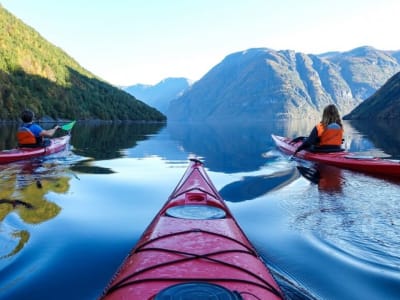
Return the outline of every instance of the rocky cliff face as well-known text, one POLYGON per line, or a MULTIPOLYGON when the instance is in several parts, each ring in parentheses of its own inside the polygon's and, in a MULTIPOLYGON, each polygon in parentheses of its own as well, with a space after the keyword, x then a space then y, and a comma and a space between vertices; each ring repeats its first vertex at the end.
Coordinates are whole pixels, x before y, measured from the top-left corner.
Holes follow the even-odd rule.
POLYGON ((370 97, 364 101, 358 106, 349 114, 343 117, 345 119, 349 119, 370 120, 374 119, 387 120, 400 120, 400 73, 397 73, 392 77, 375 93, 370 97))
POLYGON ((369 47, 361 47, 348 52, 334 52, 318 55, 299 53, 290 50, 280 51, 265 48, 251 49, 229 55, 219 64, 213 68, 178 99, 171 101, 167 114, 169 120, 212 121, 237 119, 260 120, 282 118, 310 118, 319 117, 324 106, 330 103, 336 104, 342 114, 346 114, 377 90, 387 79, 400 70, 400 64, 393 52, 382 51, 369 47))

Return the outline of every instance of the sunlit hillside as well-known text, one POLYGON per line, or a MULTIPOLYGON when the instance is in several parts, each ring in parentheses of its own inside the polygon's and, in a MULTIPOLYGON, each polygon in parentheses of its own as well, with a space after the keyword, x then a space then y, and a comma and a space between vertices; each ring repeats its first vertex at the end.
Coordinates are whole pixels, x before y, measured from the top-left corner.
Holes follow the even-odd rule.
POLYGON ((17 18, 0 5, 0 104, 2 108, 0 112, 0 120, 17 120, 21 110, 28 107, 34 110, 38 117, 49 117, 53 119, 90 119, 113 120, 158 121, 165 121, 165 116, 155 109, 150 107, 127 93, 105 82, 80 66, 77 62, 61 49, 53 45, 43 38, 40 34, 17 18))

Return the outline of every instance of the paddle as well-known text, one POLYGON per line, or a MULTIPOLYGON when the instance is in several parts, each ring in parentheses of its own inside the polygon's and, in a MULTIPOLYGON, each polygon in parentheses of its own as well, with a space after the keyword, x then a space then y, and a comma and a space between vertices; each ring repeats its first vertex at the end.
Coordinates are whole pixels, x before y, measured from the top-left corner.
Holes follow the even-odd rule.
POLYGON ((319 170, 312 168, 301 166, 297 165, 299 166, 296 166, 300 174, 306 179, 315 184, 318 184, 321 178, 321 176, 319 170))
MULTIPOLYGON (((295 144, 301 141, 302 142, 304 142, 307 138, 308 137, 300 136, 298 137, 297 137, 291 140, 290 144, 294 145, 295 144)), ((294 152, 289 158, 290 161, 295 159, 293 158, 295 158, 299 148, 297 146, 297 148, 294 152)))
POLYGON ((301 161, 301 159, 296 160, 297 156, 296 158, 297 151, 295 151, 294 154, 289 157, 289 161, 296 161, 296 166, 300 174, 305 178, 311 182, 315 184, 318 184, 320 179, 320 173, 317 168, 312 167, 308 167, 299 164, 299 161, 301 161))
POLYGON ((75 125, 76 121, 75 120, 71 122, 63 125, 59 127, 62 129, 66 131, 70 131, 73 127, 75 125))

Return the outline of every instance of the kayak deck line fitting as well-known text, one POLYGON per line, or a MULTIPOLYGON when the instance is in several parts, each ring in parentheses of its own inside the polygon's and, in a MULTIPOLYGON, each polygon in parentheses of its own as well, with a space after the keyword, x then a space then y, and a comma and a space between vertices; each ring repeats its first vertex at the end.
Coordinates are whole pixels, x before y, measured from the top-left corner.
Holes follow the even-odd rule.
POLYGON ((102 299, 174 300, 183 299, 249 300, 258 299, 283 299, 283 294, 265 264, 236 221, 206 173, 201 162, 196 159, 191 159, 190 164, 180 181, 164 205, 144 232, 136 245, 122 263, 103 293, 102 299))

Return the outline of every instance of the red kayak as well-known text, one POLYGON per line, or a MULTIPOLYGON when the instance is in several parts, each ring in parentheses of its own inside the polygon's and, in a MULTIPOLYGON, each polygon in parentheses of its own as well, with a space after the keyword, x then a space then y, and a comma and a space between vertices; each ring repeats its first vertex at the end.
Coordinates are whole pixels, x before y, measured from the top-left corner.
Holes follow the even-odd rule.
POLYGON ((64 135, 66 136, 51 139, 51 144, 46 147, 26 148, 20 147, 22 148, 17 148, 10 150, 6 150, 0 151, 0 164, 10 163, 12 162, 29 159, 36 157, 44 156, 55 153, 60 152, 64 150, 68 144, 70 139, 70 135, 64 135))
MULTIPOLYGON (((305 150, 296 153, 296 157, 306 160, 347 169, 378 175, 400 177, 400 161, 388 160, 370 156, 362 156, 352 153, 346 151, 325 153, 310 152, 305 150)), ((273 135, 271 136, 279 149, 288 154, 293 154, 297 148, 302 142, 292 143, 290 138, 273 135)))
POLYGON ((102 299, 128 299, 149 300, 208 299, 225 300, 284 299, 280 289, 265 264, 243 232, 207 175, 200 160, 192 159, 190 165, 166 203, 152 221, 115 275, 102 296, 102 299))

